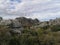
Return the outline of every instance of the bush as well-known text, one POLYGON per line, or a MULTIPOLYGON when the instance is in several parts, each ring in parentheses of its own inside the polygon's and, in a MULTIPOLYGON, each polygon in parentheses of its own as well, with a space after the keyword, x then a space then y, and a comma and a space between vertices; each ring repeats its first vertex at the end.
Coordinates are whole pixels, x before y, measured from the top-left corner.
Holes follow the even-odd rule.
POLYGON ((51 31, 55 32, 60 31, 60 25, 54 25, 51 27, 51 31))

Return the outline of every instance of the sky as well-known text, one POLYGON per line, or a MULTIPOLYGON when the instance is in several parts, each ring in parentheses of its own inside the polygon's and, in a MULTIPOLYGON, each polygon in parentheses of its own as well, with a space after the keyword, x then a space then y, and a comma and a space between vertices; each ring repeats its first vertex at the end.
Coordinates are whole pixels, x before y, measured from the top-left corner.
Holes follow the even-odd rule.
POLYGON ((5 19, 7 19, 19 17, 25 17, 35 19, 33 18, 38 18, 38 19, 43 21, 51 19, 59 18, 60 16, 60 0, 0 0, 0 16, 4 18, 5 19))

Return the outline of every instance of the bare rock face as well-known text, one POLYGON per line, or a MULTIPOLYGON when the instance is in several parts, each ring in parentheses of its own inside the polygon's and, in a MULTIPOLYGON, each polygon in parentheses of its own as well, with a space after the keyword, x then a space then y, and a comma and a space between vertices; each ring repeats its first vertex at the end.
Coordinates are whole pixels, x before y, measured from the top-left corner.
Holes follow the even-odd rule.
POLYGON ((37 19, 34 20, 30 18, 20 17, 15 19, 17 20, 23 25, 21 26, 26 26, 30 27, 39 23, 39 20, 37 19))
POLYGON ((21 23, 20 23, 16 20, 2 20, 0 23, 0 25, 4 25, 9 26, 14 28, 18 28, 19 27, 20 28, 21 27, 21 23))
POLYGON ((0 23, 0 25, 8 26, 9 27, 11 32, 15 34, 19 33, 18 34, 20 35, 22 30, 24 30, 24 29, 21 24, 22 23, 20 23, 16 20, 2 20, 0 23))
POLYGON ((15 28, 21 28, 22 27, 21 23, 20 23, 16 20, 11 20, 11 22, 10 27, 15 28))
POLYGON ((60 18, 56 18, 55 20, 50 20, 49 23, 51 25, 60 25, 60 18))
POLYGON ((49 25, 47 22, 44 22, 40 23, 39 27, 43 27, 49 25))
POLYGON ((8 26, 11 30, 10 29, 11 32, 20 34, 22 30, 25 30, 23 29, 27 27, 28 28, 29 28, 34 25, 36 25, 40 22, 39 21, 38 19, 34 19, 22 17, 18 17, 20 18, 6 20, 2 20, 0 23, 0 25, 3 25, 8 26))
POLYGON ((54 25, 60 25, 60 18, 57 18, 53 20, 52 19, 48 21, 40 22, 39 27, 49 26, 54 25))

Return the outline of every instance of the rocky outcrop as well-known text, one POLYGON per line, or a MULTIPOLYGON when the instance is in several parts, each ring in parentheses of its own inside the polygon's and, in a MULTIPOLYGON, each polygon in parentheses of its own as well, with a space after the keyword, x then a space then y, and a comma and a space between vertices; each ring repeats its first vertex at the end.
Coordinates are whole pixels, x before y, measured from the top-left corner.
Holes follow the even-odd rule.
POLYGON ((57 19, 51 20, 50 19, 49 24, 52 25, 60 25, 60 18, 55 18, 57 19))
POLYGON ((49 26, 56 25, 60 25, 60 18, 57 18, 53 20, 41 22, 37 19, 34 19, 22 17, 19 17, 15 19, 3 20, 5 19, 2 20, 1 18, 0 25, 4 25, 9 27, 10 29, 10 33, 14 33, 15 35, 15 33, 20 35, 22 33, 20 32, 26 29, 24 28, 30 29, 34 29, 32 28, 36 29, 42 27, 46 27, 44 29, 48 27, 49 26))
POLYGON ((60 18, 57 18, 53 20, 52 19, 48 21, 40 22, 41 23, 37 26, 40 27, 48 26, 55 25, 60 25, 60 18))
POLYGON ((19 17, 13 20, 12 19, 6 20, 2 20, 2 19, 1 17, 0 25, 5 25, 10 27, 11 28, 18 29, 26 27, 32 27, 33 26, 38 27, 42 27, 50 25, 60 25, 60 18, 57 18, 53 20, 41 22, 37 19, 34 19, 22 17, 19 17))
POLYGON ((23 25, 21 26, 26 26, 31 27, 31 26, 39 24, 39 20, 38 19, 34 19, 34 20, 30 18, 20 17, 15 19, 17 20, 23 25))
POLYGON ((39 22, 39 20, 38 19, 34 19, 34 20, 30 18, 20 17, 19 18, 6 20, 1 20, 0 25, 4 25, 9 27, 10 29, 10 33, 15 33, 13 34, 17 33, 15 34, 21 34, 21 31, 25 29, 23 28, 30 28, 30 27, 38 24, 39 22))
POLYGON ((20 23, 16 20, 2 20, 0 23, 0 25, 8 26, 10 29, 10 33, 13 34, 11 33, 15 34, 19 34, 20 35, 22 30, 24 30, 24 29, 21 24, 22 23, 20 23))

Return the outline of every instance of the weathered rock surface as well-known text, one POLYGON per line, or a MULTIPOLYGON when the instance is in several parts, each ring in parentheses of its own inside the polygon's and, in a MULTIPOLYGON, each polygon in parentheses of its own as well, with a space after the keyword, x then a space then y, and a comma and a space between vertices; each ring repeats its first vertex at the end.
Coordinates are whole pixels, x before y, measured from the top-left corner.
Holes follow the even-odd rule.
POLYGON ((57 19, 47 21, 41 22, 40 21, 39 25, 35 26, 36 27, 44 27, 54 25, 60 25, 60 18, 55 18, 57 19))
POLYGON ((34 25, 36 25, 40 22, 39 21, 38 19, 34 19, 34 20, 29 18, 21 17, 15 19, 11 20, 13 19, 5 20, 1 20, 0 25, 4 25, 9 27, 10 29, 10 33, 16 33, 21 34, 21 31, 25 29, 23 28, 29 27, 29 28, 34 25))

